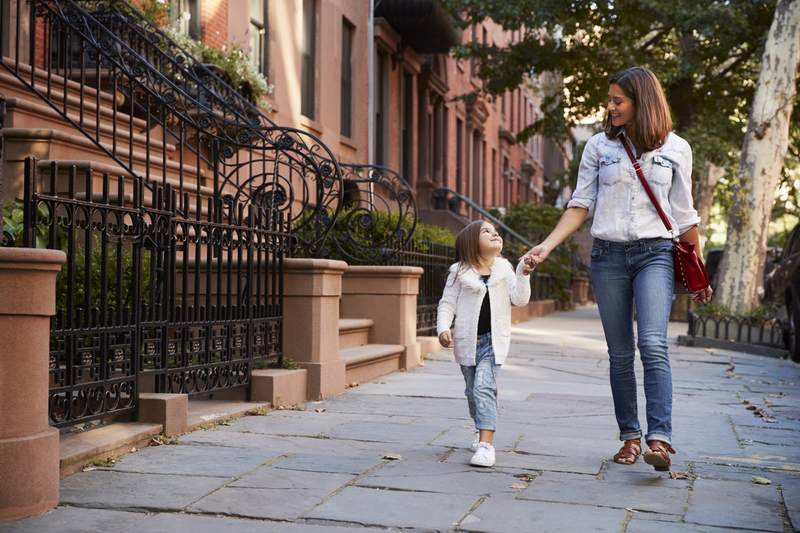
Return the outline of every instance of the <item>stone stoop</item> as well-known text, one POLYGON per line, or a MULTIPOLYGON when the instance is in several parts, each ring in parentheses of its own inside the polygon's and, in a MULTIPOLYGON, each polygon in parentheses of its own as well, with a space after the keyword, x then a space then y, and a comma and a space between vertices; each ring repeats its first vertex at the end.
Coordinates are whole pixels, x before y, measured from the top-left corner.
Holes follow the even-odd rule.
POLYGON ((406 349, 403 345, 387 344, 369 344, 373 321, 369 319, 339 319, 339 356, 346 364, 346 384, 349 386, 366 382, 387 374, 403 369, 402 358, 406 349))

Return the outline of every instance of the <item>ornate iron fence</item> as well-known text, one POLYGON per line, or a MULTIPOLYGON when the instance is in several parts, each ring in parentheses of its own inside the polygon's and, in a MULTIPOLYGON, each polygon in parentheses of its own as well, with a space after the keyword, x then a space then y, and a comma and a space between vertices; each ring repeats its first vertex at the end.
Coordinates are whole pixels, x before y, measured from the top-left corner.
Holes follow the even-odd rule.
POLYGON ((766 346, 771 348, 786 349, 785 327, 779 319, 759 320, 741 319, 733 317, 719 317, 699 315, 695 312, 690 310, 688 314, 688 335, 692 337, 701 337, 732 342, 766 346))
POLYGON ((169 184, 148 189, 140 177, 97 173, 88 168, 51 164, 40 169, 32 158, 26 161, 23 244, 64 250, 68 259, 57 279, 56 314, 51 323, 50 356, 50 416, 53 426, 63 426, 134 411, 138 392, 206 393, 219 389, 248 385, 253 364, 281 364, 282 264, 291 240, 288 221, 280 211, 250 203, 214 197, 183 210, 175 189, 169 184))

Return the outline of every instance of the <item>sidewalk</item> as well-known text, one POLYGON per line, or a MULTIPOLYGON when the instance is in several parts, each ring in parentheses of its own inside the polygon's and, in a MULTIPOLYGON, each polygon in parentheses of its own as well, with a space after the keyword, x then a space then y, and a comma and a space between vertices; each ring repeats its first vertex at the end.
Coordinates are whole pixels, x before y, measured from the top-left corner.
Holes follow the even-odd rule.
MULTIPOLYGON (((305 411, 275 411, 265 416, 250 416, 224 426, 183 436, 178 444, 147 448, 122 458, 115 465, 73 475, 62 482, 62 507, 42 517, 0 527, 0 532, 69 532, 108 531, 225 533, 276 531, 298 533, 331 533, 357 527, 359 531, 452 530, 526 533, 599 531, 641 533, 752 531, 790 532, 800 521, 800 367, 787 361, 727 352, 679 347, 673 343, 675 471, 687 472, 687 479, 671 479, 640 462, 633 466, 616 465, 609 459, 619 447, 608 380, 606 347, 595 307, 540 318, 515 327, 511 356, 499 374, 500 402, 496 468, 481 471, 468 466, 471 427, 467 419, 461 374, 447 352, 441 352, 416 371, 395 374, 350 390, 332 401, 308 404, 305 411), (754 476, 770 481, 769 485, 754 484, 754 476)), ((672 334, 684 333, 685 325, 677 324, 672 334)), ((644 399, 639 408, 644 425, 644 399)))

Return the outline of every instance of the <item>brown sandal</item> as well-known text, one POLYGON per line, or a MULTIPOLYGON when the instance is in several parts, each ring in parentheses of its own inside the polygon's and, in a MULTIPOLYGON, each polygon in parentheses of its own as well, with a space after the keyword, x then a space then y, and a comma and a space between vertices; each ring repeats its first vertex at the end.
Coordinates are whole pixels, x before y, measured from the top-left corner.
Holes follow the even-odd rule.
POLYGON ((654 467, 655 471, 670 471, 671 461, 670 454, 674 454, 676 453, 670 444, 662 441, 655 440, 648 442, 649 449, 644 454, 644 461, 648 464, 654 467))
POLYGON ((636 463, 641 452, 641 439, 631 439, 629 440, 625 440, 621 449, 614 455, 613 459, 615 463, 626 465, 631 465, 636 463))

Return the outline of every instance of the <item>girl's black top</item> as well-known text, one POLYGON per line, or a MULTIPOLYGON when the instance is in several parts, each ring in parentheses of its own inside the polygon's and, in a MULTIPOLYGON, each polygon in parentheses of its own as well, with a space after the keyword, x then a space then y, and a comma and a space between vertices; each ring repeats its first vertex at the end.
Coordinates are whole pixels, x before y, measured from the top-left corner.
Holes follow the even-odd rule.
MULTIPOLYGON (((489 293, 487 286, 487 291, 483 300, 479 316, 478 327, 477 332, 478 336, 491 332, 491 314, 489 293)), ((485 285, 487 283, 490 275, 480 275, 485 285)))

